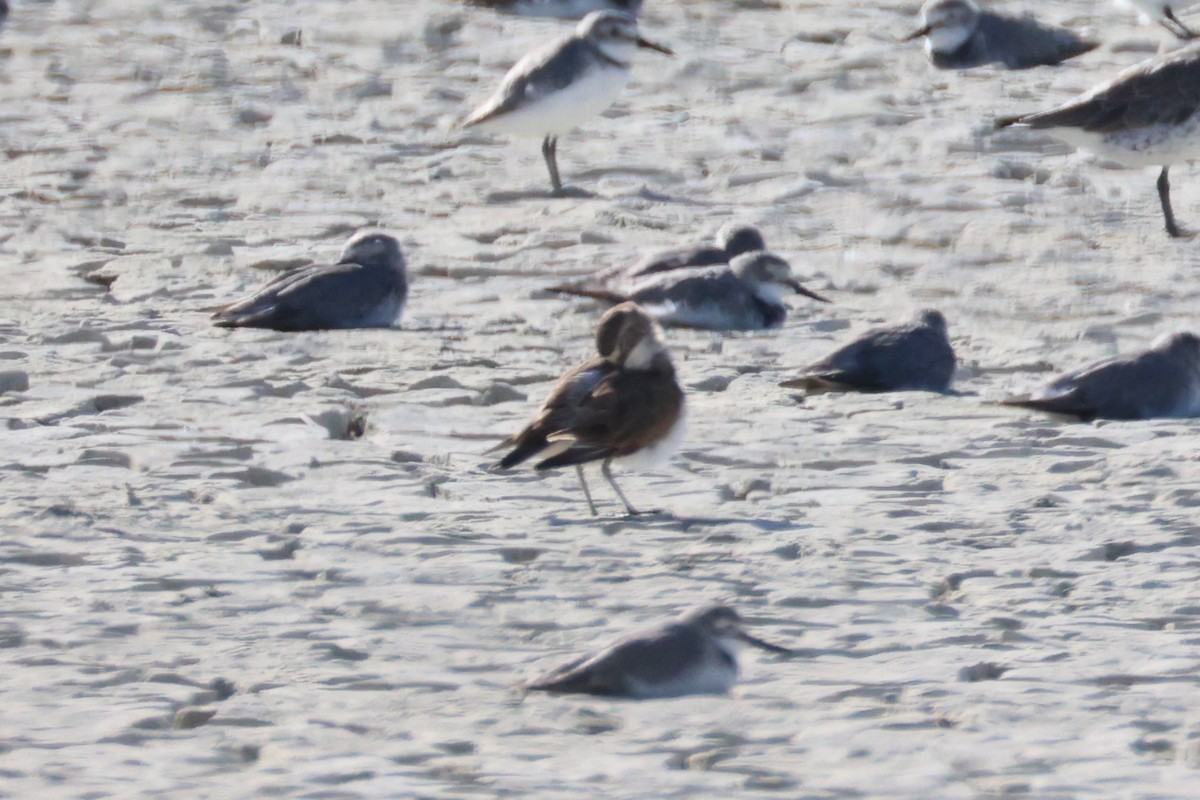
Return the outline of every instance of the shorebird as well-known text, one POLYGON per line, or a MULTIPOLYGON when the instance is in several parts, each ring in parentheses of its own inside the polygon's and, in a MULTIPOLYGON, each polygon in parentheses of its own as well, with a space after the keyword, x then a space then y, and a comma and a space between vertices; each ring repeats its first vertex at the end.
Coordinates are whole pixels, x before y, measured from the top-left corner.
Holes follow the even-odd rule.
POLYGON ((729 606, 713 605, 690 610, 676 620, 626 636, 602 651, 576 659, 526 686, 528 690, 556 693, 577 693, 638 699, 666 698, 698 694, 724 694, 736 683, 738 672, 736 656, 741 647, 748 644, 776 654, 791 654, 790 650, 767 642, 744 632, 740 616, 729 606))
POLYGON ((698 245, 655 252, 640 260, 630 267, 619 272, 627 278, 636 278, 668 271, 686 268, 715 266, 727 264, 735 257, 747 253, 766 250, 765 239, 757 227, 738 223, 727 223, 718 230, 713 245, 698 245))
POLYGON ((1048 111, 998 119, 997 129, 1016 125, 1034 129, 1042 129, 1070 144, 1131 167, 1161 166, 1157 187, 1168 234, 1176 238, 1186 236, 1176 222, 1171 204, 1168 171, 1171 165, 1200 157, 1200 44, 1193 44, 1178 50, 1154 57, 1124 70, 1111 80, 1097 86, 1059 107, 1048 111))
POLYGON ((494 94, 467 117, 462 126, 518 135, 544 137, 542 149, 555 197, 564 194, 557 163, 558 137, 611 106, 629 79, 633 53, 639 47, 673 56, 671 49, 640 37, 635 17, 619 12, 592 12, 580 22, 572 35, 529 53, 511 68, 494 94))
POLYGON ((640 453, 650 457, 668 455, 682 434, 684 413, 684 395, 676 380, 675 371, 657 324, 635 303, 625 303, 608 310, 601 319, 596 332, 597 357, 568 371, 552 390, 532 423, 519 433, 501 443, 496 449, 514 448, 497 463, 498 469, 508 469, 536 456, 535 470, 575 465, 591 514, 597 513, 581 467, 587 462, 602 461, 601 471, 631 516, 640 513, 631 505, 611 475, 612 460, 640 453))
POLYGON ((1029 16, 1013 17, 982 10, 974 0, 927 0, 920 12, 920 27, 902 41, 910 41, 924 36, 927 56, 935 67, 947 69, 964 69, 998 62, 1010 69, 1021 69, 1044 65, 1054 65, 1095 49, 1099 44, 1069 30, 1046 25, 1029 16))
POLYGON ((461 0, 466 5, 488 8, 492 10, 516 15, 534 17, 550 17, 577 20, 595 11, 620 11, 636 17, 640 11, 643 0, 461 0))
POLYGON ((725 331, 761 330, 781 327, 789 310, 783 301, 784 293, 797 293, 827 304, 829 299, 808 289, 793 277, 791 266, 779 256, 764 252, 753 252, 737 256, 725 267, 681 269, 652 274, 632 284, 626 292, 572 285, 550 286, 551 291, 597 299, 612 303, 632 301, 642 306, 656 321, 667 325, 725 331))
POLYGON ((1190 333, 1165 334, 1155 340, 1149 349, 1129 355, 1101 361, 1077 371, 1060 376, 1032 395, 1008 398, 1002 404, 1073 416, 1085 421, 1096 419, 1132 420, 1156 418, 1182 418, 1200 416, 1200 337, 1190 333))
POLYGON ((1174 35, 1183 40, 1188 40, 1196 38, 1198 34, 1187 27, 1177 16, 1176 9, 1186 8, 1194 4, 1194 0, 1182 0, 1175 2, 1168 0, 1121 0, 1121 4, 1134 9, 1145 22, 1154 21, 1161 25, 1174 35))
POLYGON ((216 325, 223 327, 250 327, 292 331, 391 326, 398 318, 404 308, 408 287, 404 258, 396 238, 380 233, 362 232, 348 240, 336 264, 311 265, 290 271, 272 280, 252 295, 217 310, 213 316, 216 325))
POLYGON ((922 311, 910 322, 871 330, 819 361, 809 366, 800 377, 780 383, 782 387, 804 389, 810 394, 832 391, 852 391, 879 392, 913 390, 947 391, 956 367, 956 358, 948 337, 946 320, 939 311, 927 309, 922 311))

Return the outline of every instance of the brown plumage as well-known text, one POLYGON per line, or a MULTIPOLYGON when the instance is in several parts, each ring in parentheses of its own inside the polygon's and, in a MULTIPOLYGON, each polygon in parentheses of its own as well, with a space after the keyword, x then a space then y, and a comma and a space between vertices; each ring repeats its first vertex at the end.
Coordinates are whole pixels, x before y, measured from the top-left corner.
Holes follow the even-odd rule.
POLYGON ((496 465, 507 470, 537 455, 536 470, 576 465, 592 513, 597 513, 579 465, 601 460, 603 473, 631 514, 638 513, 628 502, 610 474, 611 460, 668 444, 683 418, 684 398, 656 323, 635 303, 624 303, 609 310, 600 321, 596 336, 598 356, 570 370, 558 381, 531 424, 498 447, 513 447, 496 465))

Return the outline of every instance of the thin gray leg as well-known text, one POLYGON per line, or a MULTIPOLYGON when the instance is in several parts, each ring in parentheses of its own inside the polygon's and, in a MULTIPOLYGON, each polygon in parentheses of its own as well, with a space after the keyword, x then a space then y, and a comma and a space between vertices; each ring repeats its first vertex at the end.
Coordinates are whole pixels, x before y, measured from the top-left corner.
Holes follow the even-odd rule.
POLYGON ((1165 227, 1170 236, 1174 238, 1180 238, 1186 236, 1177 225, 1170 200, 1170 186, 1168 174, 1169 167, 1164 166, 1157 181, 1157 187, 1165 219, 1165 227))
POLYGON ((1168 6, 1164 8, 1164 17, 1174 25, 1168 25, 1164 22, 1160 23, 1179 38, 1185 40, 1190 40, 1196 38, 1198 34, 1187 27, 1175 14, 1172 8, 1168 6))
POLYGON ((551 136, 547 136, 544 140, 542 148, 542 152, 550 175, 552 185, 553 193, 557 195, 561 193, 563 189, 558 169, 556 156, 557 146, 557 137, 551 136))
POLYGON ((610 468, 611 462, 611 458, 604 460, 602 467, 602 473, 619 498, 625 506, 630 516, 636 516, 641 513, 631 505, 615 481, 610 468))
POLYGON ((590 510, 593 516, 598 516, 597 510, 592 499, 581 465, 576 465, 577 474, 590 510))

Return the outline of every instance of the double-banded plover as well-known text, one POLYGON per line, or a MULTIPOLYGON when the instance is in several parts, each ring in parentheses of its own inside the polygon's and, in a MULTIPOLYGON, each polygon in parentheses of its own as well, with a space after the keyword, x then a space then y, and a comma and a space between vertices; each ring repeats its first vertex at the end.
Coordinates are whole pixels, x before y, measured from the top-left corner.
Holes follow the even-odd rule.
POLYGON ((597 512, 581 468, 584 463, 602 461, 602 473, 631 516, 638 514, 614 480, 611 471, 612 460, 640 453, 652 459, 669 455, 683 433, 685 400, 659 328, 646 312, 634 303, 624 303, 605 312, 595 333, 598 356, 568 371, 552 390, 532 423, 496 448, 514 448, 497 463, 499 469, 508 469, 537 456, 536 470, 575 465, 589 508, 594 516, 597 512))
POLYGON ((782 297, 789 293, 801 294, 815 300, 828 303, 828 299, 806 288, 794 277, 789 263, 775 254, 754 251, 735 257, 728 266, 680 269, 649 275, 635 282, 625 291, 569 285, 550 287, 552 291, 593 298, 612 303, 631 301, 638 303, 657 321, 667 325, 725 331, 761 330, 781 327, 789 310, 782 297))
POLYGON ((745 633, 740 616, 725 604, 694 608, 676 620, 628 635, 600 652, 579 658, 526 685, 527 690, 557 693, 571 693, 644 699, 666 698, 700 694, 724 694, 736 683, 738 673, 737 654, 743 646, 750 645, 777 654, 791 654, 790 650, 745 633))
POLYGON ((224 327, 249 327, 291 331, 390 326, 398 319, 404 307, 408 289, 405 263, 398 241, 390 235, 361 231, 347 242, 337 263, 312 265, 290 271, 272 280, 252 295, 217 310, 213 316, 216 325, 224 327))
POLYGON ((925 36, 925 50, 932 64, 941 69, 960 69, 998 63, 1010 69, 1021 69, 1044 65, 1054 65, 1095 49, 1099 44, 1070 30, 1046 25, 1029 16, 1013 17, 984 10, 973 0, 928 0, 920 10, 920 27, 903 40, 910 41, 925 36))
POLYGON ((1170 200, 1168 170, 1171 165, 1200 158, 1200 47, 1198 43, 1148 59, 1121 72, 1114 78, 1095 87, 1063 105, 1048 111, 998 119, 995 127, 1018 126, 1042 130, 1075 146, 1130 167, 1161 166, 1157 186, 1167 231, 1173 238, 1184 235, 1176 222, 1170 200))
POLYGON ((555 196, 564 193, 556 158, 558 137, 611 106, 629 79, 633 54, 640 47, 673 56, 672 50, 641 37, 634 17, 620 12, 593 12, 580 22, 572 35, 531 52, 511 68, 494 94, 467 117, 462 126, 522 136, 544 137, 542 150, 555 196))
POLYGON ((1008 398, 1002 404, 1077 417, 1084 421, 1095 419, 1133 420, 1156 418, 1182 418, 1200 416, 1200 338, 1190 332, 1161 335, 1147 350, 1098 362, 1080 370, 1062 375, 1031 395, 1008 398))
POLYGON ((488 8, 495 11, 529 17, 548 17, 577 20, 595 11, 619 11, 635 16, 640 12, 643 0, 461 0, 465 5, 488 8))
POLYGON ((783 387, 804 389, 810 394, 828 391, 853 391, 876 392, 919 390, 942 392, 947 390, 952 380, 956 365, 956 357, 948 337, 946 320, 939 311, 927 309, 918 313, 912 321, 894 326, 873 329, 806 368, 802 376, 780 383, 783 387))

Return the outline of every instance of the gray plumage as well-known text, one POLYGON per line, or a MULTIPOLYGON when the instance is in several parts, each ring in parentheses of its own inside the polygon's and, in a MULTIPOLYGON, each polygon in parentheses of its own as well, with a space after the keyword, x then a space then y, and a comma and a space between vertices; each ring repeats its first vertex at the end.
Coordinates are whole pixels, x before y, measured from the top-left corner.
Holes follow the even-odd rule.
POLYGON ((1070 30, 1045 24, 1028 15, 1015 17, 983 10, 972 0, 930 0, 923 6, 921 27, 908 38, 927 37, 926 50, 932 65, 944 69, 963 69, 998 63, 1009 69, 1022 69, 1045 65, 1055 65, 1095 49, 1098 43, 1070 30))
POLYGON ((272 280, 252 295, 220 309, 213 316, 216 325, 223 327, 250 327, 289 331, 374 327, 387 327, 394 323, 403 310, 408 288, 405 262, 398 243, 392 236, 376 233, 366 233, 355 236, 347 243, 337 264, 312 265, 290 271, 272 280))
POLYGON ((673 697, 696 694, 720 694, 728 691, 736 681, 738 672, 736 652, 740 644, 749 644, 774 653, 787 654, 791 651, 749 635, 742 630, 740 618, 733 609, 719 604, 691 610, 677 620, 629 635, 602 651, 576 659, 528 685, 528 690, 558 693, 577 693, 640 699, 673 697))
POLYGON ((783 387, 804 389, 811 393, 825 391, 856 391, 877 392, 915 390, 943 392, 949 388, 956 366, 956 357, 948 337, 946 321, 939 311, 928 309, 920 312, 913 321, 895 326, 873 329, 819 361, 809 366, 800 377, 781 383, 783 387))
POLYGON ((762 330, 781 327, 786 318, 788 309, 782 298, 787 293, 801 294, 820 302, 831 302, 826 298, 806 288, 793 277, 790 265, 783 259, 771 253, 757 252, 739 255, 727 266, 681 269, 651 274, 632 284, 624 292, 567 285, 551 287, 553 291, 595 298, 613 303, 631 301, 638 303, 658 322, 667 325, 726 331, 762 330))
POLYGON ((1098 362, 1082 369, 1060 376, 1032 395, 1006 399, 1002 404, 1073 416, 1086 421, 1098 418, 1121 420, 1188 417, 1200 416, 1200 338, 1190 333, 1178 333, 1161 337, 1148 350, 1098 362))
POLYGON ((1047 111, 997 119, 997 129, 1017 125, 1035 129, 1044 129, 1067 142, 1128 166, 1162 166, 1157 186, 1168 234, 1175 237, 1184 235, 1176 223, 1170 200, 1168 170, 1170 165, 1200 158, 1200 43, 1142 61, 1063 105, 1047 111))
POLYGON ((618 272, 627 278, 635 278, 685 268, 715 266, 727 264, 734 258, 745 253, 767 250, 765 240, 757 227, 736 223, 730 223, 722 227, 716 234, 714 243, 658 251, 640 260, 630 267, 618 272))

